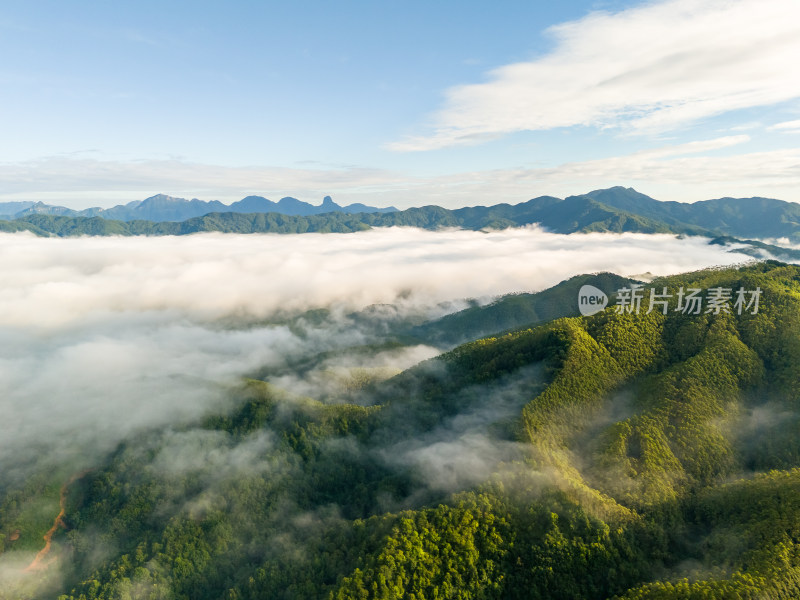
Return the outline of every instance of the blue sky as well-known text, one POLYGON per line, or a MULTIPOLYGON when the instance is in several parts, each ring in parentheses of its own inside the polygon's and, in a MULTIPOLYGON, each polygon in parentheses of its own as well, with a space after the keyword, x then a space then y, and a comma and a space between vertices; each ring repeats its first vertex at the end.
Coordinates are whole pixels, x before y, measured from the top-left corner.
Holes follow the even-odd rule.
POLYGON ((434 203, 449 207, 523 201, 543 193, 563 196, 615 185, 631 186, 662 200, 692 201, 721 196, 769 196, 800 202, 800 4, 795 0, 716 0, 524 2, 417 1, 327 2, 7 2, 0 7, 0 117, 0 201, 37 200, 79 208, 112 205, 159 193, 231 202, 251 193, 277 199, 288 194, 316 204, 328 193, 339 203, 359 202, 402 207, 434 203))

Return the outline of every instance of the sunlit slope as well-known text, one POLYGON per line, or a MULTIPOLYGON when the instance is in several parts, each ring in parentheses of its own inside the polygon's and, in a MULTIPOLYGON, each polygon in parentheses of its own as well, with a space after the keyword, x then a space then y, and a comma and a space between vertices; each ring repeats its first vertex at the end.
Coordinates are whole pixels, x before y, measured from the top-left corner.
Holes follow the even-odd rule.
MULTIPOLYGON (((68 489, 63 528, 54 534, 56 579, 37 591, 2 591, 8 598, 613 598, 796 598, 800 591, 800 268, 769 262, 736 269, 712 270, 656 280, 644 288, 669 293, 667 315, 643 302, 639 312, 618 314, 613 306, 589 318, 561 318, 533 328, 473 341, 391 378, 359 385, 333 405, 296 396, 261 381, 251 381, 235 392, 235 409, 186 428, 152 432, 122 444, 102 467, 81 475, 68 489), (761 291, 758 311, 729 303, 730 312, 687 314, 675 310, 679 288, 761 291)), ((12 506, 6 497, 0 531, 6 533, 26 498, 18 492, 12 506)), ((4 558, 19 551, 8 541, 4 558)))
POLYGON ((404 523, 380 555, 372 557, 369 569, 349 576, 339 597, 357 597, 377 584, 380 597, 394 597, 391 589, 414 589, 431 598, 438 583, 469 576, 473 591, 460 597, 604 597, 619 593, 631 598, 748 597, 797 597, 800 555, 797 543, 800 513, 798 464, 800 423, 796 413, 800 372, 800 315, 797 295, 800 270, 771 264, 734 271, 713 271, 655 281, 652 286, 763 290, 759 314, 684 315, 676 312, 618 315, 610 311, 592 318, 559 320, 538 329, 480 341, 461 347, 445 358, 473 379, 488 379, 533 361, 545 360, 551 373, 550 384, 523 408, 519 435, 534 448, 523 478, 551 491, 532 493, 515 477, 511 486, 501 479, 460 497, 460 505, 423 511, 404 523), (429 556, 430 548, 449 536, 465 536, 462 571, 449 560, 443 569, 430 568, 427 589, 414 578, 416 559, 398 560, 397 556, 429 556), (430 518, 458 513, 456 521, 442 528, 431 527, 430 518), (655 581, 625 593, 624 588, 637 578, 655 581), (519 515, 519 486, 526 500, 519 515), (515 523, 501 532, 494 523, 515 523), (404 543, 407 547, 403 553, 388 550, 404 543), (548 483, 537 482, 534 473, 541 473, 548 483), (539 528, 531 535, 531 518, 539 528))

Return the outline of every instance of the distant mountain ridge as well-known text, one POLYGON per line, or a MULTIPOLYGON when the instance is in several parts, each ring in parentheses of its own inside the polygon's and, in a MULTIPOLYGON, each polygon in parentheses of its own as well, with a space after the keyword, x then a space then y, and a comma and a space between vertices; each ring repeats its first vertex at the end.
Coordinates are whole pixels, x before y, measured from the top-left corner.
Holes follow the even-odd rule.
POLYGON ((330 196, 325 196, 321 205, 317 206, 291 197, 285 197, 276 202, 260 196, 250 196, 228 205, 216 200, 206 201, 195 199, 188 200, 162 194, 158 194, 141 201, 136 201, 106 209, 97 207, 80 210, 70 209, 66 207, 49 205, 42 202, 18 202, 0 203, 0 215, 13 219, 18 219, 38 214, 72 217, 100 217, 104 219, 123 221, 143 220, 157 222, 173 221, 177 222, 214 213, 228 212, 235 213, 276 213, 294 216, 306 216, 337 212, 352 214, 377 212, 377 213, 398 211, 393 207, 381 208, 369 206, 359 203, 342 206, 333 201, 330 196))
POLYGON ((290 197, 274 202, 258 196, 250 196, 228 206, 218 202, 177 199, 162 195, 111 209, 88 209, 79 213, 38 203, 18 212, 14 220, 0 221, 0 231, 30 230, 40 235, 182 235, 205 231, 236 233, 259 233, 350 232, 379 227, 406 226, 426 229, 457 228, 474 230, 510 228, 536 224, 555 233, 602 232, 662 233, 742 238, 784 238, 800 244, 800 204, 765 198, 723 198, 688 204, 658 201, 631 188, 615 187, 561 199, 551 196, 541 196, 516 205, 473 206, 450 210, 434 205, 398 210, 392 207, 381 209, 358 204, 341 207, 328 197, 317 207, 290 197), (203 214, 181 219, 192 212, 203 214))
POLYGON ((614 187, 607 189, 594 191, 582 196, 619 210, 627 211, 678 229, 696 227, 729 235, 762 238, 797 237, 800 230, 800 204, 762 197, 740 198, 728 197, 701 201, 690 204, 670 201, 659 201, 638 192, 632 188, 614 187))

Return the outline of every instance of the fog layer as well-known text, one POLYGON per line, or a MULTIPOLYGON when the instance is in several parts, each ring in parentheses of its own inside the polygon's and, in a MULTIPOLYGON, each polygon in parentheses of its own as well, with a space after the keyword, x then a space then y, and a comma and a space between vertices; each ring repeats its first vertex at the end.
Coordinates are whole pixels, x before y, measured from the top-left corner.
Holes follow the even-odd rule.
MULTIPOLYGON (((346 313, 377 303, 395 303, 401 312, 438 316, 466 298, 544 289, 574 274, 599 271, 665 274, 743 261, 741 257, 698 238, 677 239, 667 235, 558 235, 530 228, 488 233, 465 231, 432 232, 410 229, 392 229, 350 234, 246 235, 202 234, 182 237, 41 239, 27 234, 0 234, 0 415, 0 467, 9 477, 28 460, 62 459, 76 454, 88 462, 97 451, 105 451, 137 430, 194 420, 225 402, 225 387, 260 368, 281 366, 304 355, 380 341, 380 331, 348 319, 346 313), (324 320, 300 332, 276 320, 313 308, 330 308, 324 320)), ((343 353, 327 367, 404 367, 437 353, 435 348, 421 347, 405 353, 385 353, 379 364, 349 364, 343 353)), ((298 393, 308 393, 319 386, 312 381, 298 393)), ((303 386, 288 377, 285 384, 303 386)))

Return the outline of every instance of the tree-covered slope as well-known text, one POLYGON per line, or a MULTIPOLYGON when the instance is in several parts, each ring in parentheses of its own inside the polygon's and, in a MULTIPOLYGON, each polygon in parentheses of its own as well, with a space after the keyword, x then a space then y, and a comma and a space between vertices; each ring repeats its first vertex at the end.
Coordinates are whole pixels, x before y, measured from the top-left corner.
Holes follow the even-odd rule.
POLYGON ((439 346, 451 346, 486 336, 567 316, 579 316, 578 306, 575 300, 582 285, 592 285, 600 289, 615 290, 631 284, 632 280, 610 273, 596 274, 575 276, 541 292, 533 293, 521 293, 504 296, 485 306, 475 305, 460 311, 412 328, 408 333, 423 341, 439 346))
POLYGON ((532 328, 475 340, 390 378, 358 386, 331 405, 291 395, 263 381, 250 381, 232 393, 230 408, 189 427, 152 431, 125 441, 97 467, 78 473, 32 473, 26 484, 0 486, 0 557, 28 556, 57 513, 62 488, 63 526, 55 528, 49 566, 0 590, 8 598, 330 598, 625 598, 797 598, 800 584, 800 268, 768 261, 736 269, 717 269, 659 279, 646 286, 641 311, 616 312, 613 291, 611 307, 591 317, 559 318, 532 328), (698 313, 678 309, 691 288, 707 301, 698 313), (760 292, 758 309, 735 304, 738 292, 760 292), (713 290, 730 290, 731 301, 714 311, 713 290), (648 313, 650 288, 669 297, 648 313))
POLYGON ((634 213, 675 228, 692 226, 730 236, 750 238, 773 238, 788 237, 795 240, 800 239, 800 204, 762 197, 746 198, 724 198, 688 203, 661 201, 655 200, 630 188, 616 187, 588 193, 584 196, 614 208, 634 213))

